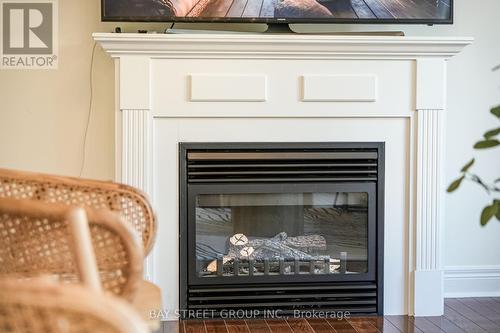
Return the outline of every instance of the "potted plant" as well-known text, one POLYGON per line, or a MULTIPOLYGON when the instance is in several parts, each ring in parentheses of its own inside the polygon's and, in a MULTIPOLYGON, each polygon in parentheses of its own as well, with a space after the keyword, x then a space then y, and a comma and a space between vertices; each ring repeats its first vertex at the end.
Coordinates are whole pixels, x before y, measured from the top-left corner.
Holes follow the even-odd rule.
MULTIPOLYGON (((483 208, 480 218, 480 222, 483 227, 492 219, 495 218, 500 222, 500 200, 499 196, 500 190, 500 178, 498 178, 491 183, 486 182, 476 174, 470 171, 476 160, 473 158, 462 168, 460 177, 452 182, 448 187, 447 192, 450 193, 458 189, 461 184, 464 180, 471 181, 482 187, 492 198, 492 202, 483 208)), ((499 138, 500 130, 499 126, 484 133, 483 138, 474 145, 474 149, 478 150, 491 149, 497 148, 500 144, 499 138)), ((500 105, 491 109, 491 114, 496 117, 497 120, 500 120, 500 105)), ((500 69, 500 65, 492 69, 495 71, 500 69)))

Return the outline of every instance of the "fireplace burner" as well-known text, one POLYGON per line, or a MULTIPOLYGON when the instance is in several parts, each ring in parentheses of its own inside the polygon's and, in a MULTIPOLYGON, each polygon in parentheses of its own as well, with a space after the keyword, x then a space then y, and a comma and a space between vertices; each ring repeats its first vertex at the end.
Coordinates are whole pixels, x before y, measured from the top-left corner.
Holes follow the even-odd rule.
POLYGON ((346 311, 359 314, 383 314, 383 215, 384 143, 180 143, 180 284, 180 304, 182 310, 210 310, 217 315, 226 310, 279 310, 281 314, 315 310, 330 312, 346 311))

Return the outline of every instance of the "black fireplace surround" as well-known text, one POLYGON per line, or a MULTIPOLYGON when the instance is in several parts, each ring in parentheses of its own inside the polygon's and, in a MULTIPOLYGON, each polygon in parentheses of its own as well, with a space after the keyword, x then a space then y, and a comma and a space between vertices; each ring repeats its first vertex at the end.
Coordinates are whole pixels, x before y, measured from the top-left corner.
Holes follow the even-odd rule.
POLYGON ((253 311, 257 313, 276 311, 283 315, 307 311, 336 312, 348 312, 354 315, 383 314, 383 274, 384 142, 325 142, 321 143, 180 143, 180 309, 185 318, 201 311, 209 311, 215 315, 230 311, 253 311))

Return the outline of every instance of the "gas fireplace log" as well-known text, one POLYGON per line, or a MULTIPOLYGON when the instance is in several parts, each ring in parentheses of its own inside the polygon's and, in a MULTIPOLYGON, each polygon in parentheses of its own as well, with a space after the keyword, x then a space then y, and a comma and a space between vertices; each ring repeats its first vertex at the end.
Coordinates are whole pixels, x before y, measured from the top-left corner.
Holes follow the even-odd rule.
POLYGON ((297 258, 303 260, 319 259, 319 256, 313 256, 306 252, 310 249, 321 250, 326 250, 326 241, 324 237, 320 235, 309 235, 289 237, 284 231, 271 238, 258 238, 248 239, 244 234, 237 234, 231 237, 228 243, 228 251, 227 256, 231 258, 246 258, 250 252, 253 259, 276 258, 282 257, 288 259, 293 259, 297 258), (241 243, 236 243, 235 238, 242 239, 246 240, 241 243), (249 253, 248 249, 252 249, 249 253))
MULTIPOLYGON (((278 243, 264 243, 255 248, 251 255, 251 258, 259 260, 262 260, 266 258, 275 259, 282 258, 288 260, 300 259, 301 260, 319 260, 324 258, 324 256, 314 256, 307 253, 303 251, 290 247, 284 244, 278 243)), ((227 257, 234 258, 245 259, 250 257, 243 254, 237 248, 233 248, 228 252, 227 257)))
POLYGON ((285 244, 289 246, 300 248, 313 248, 319 250, 326 250, 326 241, 324 237, 320 235, 303 235, 305 236, 289 237, 285 240, 285 244))
MULTIPOLYGON (((239 233, 234 235, 229 238, 227 243, 228 249, 226 255, 217 254, 217 259, 210 262, 206 268, 208 272, 216 272, 221 275, 221 267, 227 263, 232 264, 235 270, 239 265, 239 260, 252 260, 252 269, 256 261, 264 261, 264 270, 269 274, 270 265, 270 261, 282 262, 291 260, 295 262, 306 262, 323 261, 327 262, 331 260, 329 256, 313 255, 308 253, 311 249, 318 250, 322 250, 326 249, 326 241, 324 237, 320 235, 305 235, 293 237, 288 237, 287 233, 282 232, 271 238, 256 238, 250 239, 243 234, 239 233)), ((200 250, 204 253, 215 250, 211 247, 204 244, 197 244, 197 251, 200 250)))

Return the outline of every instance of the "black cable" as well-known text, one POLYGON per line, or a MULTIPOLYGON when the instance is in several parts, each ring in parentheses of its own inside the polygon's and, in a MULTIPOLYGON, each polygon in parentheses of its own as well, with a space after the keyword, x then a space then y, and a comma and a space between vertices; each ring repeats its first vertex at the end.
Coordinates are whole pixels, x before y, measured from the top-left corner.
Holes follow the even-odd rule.
POLYGON ((167 31, 173 28, 175 24, 175 22, 172 22, 171 26, 169 28, 165 29, 165 33, 169 32, 167 31))
POLYGON ((91 58, 90 63, 90 73, 89 77, 90 79, 89 83, 90 93, 88 111, 87 120, 83 140, 83 154, 80 171, 79 176, 81 177, 83 173, 86 159, 86 152, 87 136, 90 124, 91 117, 92 113, 93 97, 93 71, 95 52, 97 44, 95 41, 92 50, 91 58))

